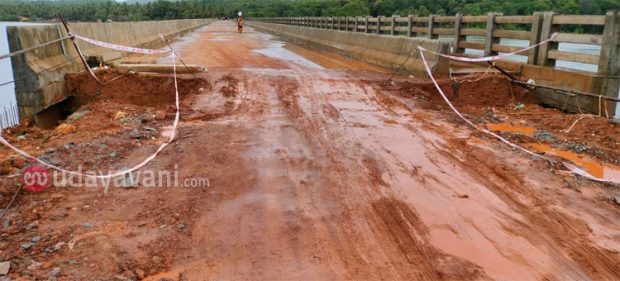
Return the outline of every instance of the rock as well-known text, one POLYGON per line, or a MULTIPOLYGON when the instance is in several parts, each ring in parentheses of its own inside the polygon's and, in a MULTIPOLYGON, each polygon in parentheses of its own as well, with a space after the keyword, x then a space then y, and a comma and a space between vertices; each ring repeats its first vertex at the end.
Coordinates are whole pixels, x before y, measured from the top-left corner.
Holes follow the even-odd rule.
POLYGON ((30 230, 34 228, 37 228, 39 223, 38 224, 38 220, 36 221, 35 221, 25 226, 26 231, 27 230, 30 230))
POLYGON ((136 178, 133 174, 134 173, 129 173, 124 175, 124 179, 120 182, 120 186, 119 187, 127 189, 137 187, 138 182, 136 178))
POLYGON ((73 142, 71 142, 69 143, 64 145, 65 150, 66 149, 70 149, 76 146, 77 145, 73 142))
POLYGON ((181 223, 177 225, 177 229, 185 229, 186 227, 187 226, 183 223, 181 223))
POLYGON ((164 260, 161 257, 157 256, 153 256, 152 259, 153 263, 157 264, 156 265, 161 263, 164 260))
POLYGON ((88 110, 83 110, 85 111, 81 111, 75 112, 67 117, 68 120, 75 121, 80 119, 85 115, 91 111, 88 110))
POLYGON ((31 249, 34 244, 30 242, 28 242, 20 244, 20 246, 22 249, 27 251, 27 250, 31 249))
POLYGON ((37 262, 33 260, 29 266, 28 265, 27 269, 33 271, 31 270, 35 270, 41 267, 42 263, 38 262, 37 262))
POLYGON ((120 111, 116 112, 116 113, 114 117, 114 120, 122 120, 126 118, 126 113, 121 111, 120 111))
POLYGON ((620 196, 615 196, 614 198, 614 202, 619 205, 620 205, 620 196))
POLYGON ((137 129, 131 129, 133 130, 123 132, 123 135, 133 139, 143 139, 144 137, 142 133, 137 129))
POLYGON ((143 270, 139 268, 134 270, 135 276, 139 279, 144 279, 145 275, 145 274, 144 270, 143 270))
POLYGON ((21 135, 17 137, 17 140, 25 140, 26 138, 26 136, 25 135, 21 135))
POLYGON ((32 242, 36 243, 40 241, 41 239, 41 237, 37 235, 37 236, 32 237, 31 240, 32 242))
POLYGON ((52 249, 55 251, 59 251, 62 247, 63 246, 67 243, 63 242, 60 242, 56 244, 55 244, 52 249))
POLYGON ((60 134, 61 135, 67 135, 73 133, 77 131, 77 128, 73 125, 64 123, 55 128, 56 133, 60 134))
POLYGON ((156 131, 156 129, 151 127, 145 126, 144 125, 144 129, 147 131, 152 131, 150 132, 156 131))
POLYGON ((60 267, 55 267, 47 273, 47 276, 50 277, 58 277, 60 275, 61 269, 60 267))
POLYGON ((539 139, 537 140, 542 140, 551 142, 555 140, 555 138, 551 133, 544 131, 537 130, 534 134, 534 138, 539 139))
POLYGON ((8 261, 4 261, 6 262, 0 262, 0 275, 7 275, 9 273, 10 267, 10 262, 8 261))
POLYGON ((160 121, 166 119, 166 115, 167 115, 166 111, 162 110, 158 110, 160 111, 156 111, 155 115, 155 119, 160 121))
POLYGON ((82 227, 83 226, 86 228, 91 228, 95 225, 91 222, 86 222, 82 223, 82 227))
POLYGON ((52 154, 56 152, 56 149, 54 148, 49 148, 45 150, 45 153, 48 154, 52 154))

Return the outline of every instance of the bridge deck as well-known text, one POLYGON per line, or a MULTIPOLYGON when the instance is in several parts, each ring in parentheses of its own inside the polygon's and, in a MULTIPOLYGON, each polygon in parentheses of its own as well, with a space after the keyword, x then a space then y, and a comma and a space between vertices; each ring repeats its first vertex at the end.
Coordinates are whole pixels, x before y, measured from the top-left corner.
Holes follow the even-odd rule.
MULTIPOLYGON (((180 139, 148 168, 166 170, 178 163, 182 177, 209 177, 211 186, 205 189, 116 191, 103 199, 95 191, 64 196, 96 208, 83 214, 69 213, 62 223, 56 222, 58 229, 82 220, 93 221, 101 234, 87 235, 71 253, 72 257, 100 257, 99 265, 74 268, 85 276, 106 276, 108 270, 117 270, 119 274, 139 268, 151 280, 162 278, 245 280, 369 280, 463 280, 482 279, 511 280, 619 279, 620 275, 618 228, 620 221, 617 207, 594 200, 602 186, 560 173, 552 173, 547 163, 533 160, 475 132, 455 120, 449 111, 405 96, 406 83, 419 83, 431 91, 426 79, 397 76, 393 84, 382 83, 390 77, 390 71, 342 57, 280 42, 277 38, 248 28, 240 35, 232 22, 218 21, 173 45, 186 63, 207 66, 210 86, 183 100, 180 139), (564 187, 577 185, 589 192, 579 193, 564 187), (131 264, 116 267, 120 257, 131 264)), ((495 84, 477 90, 500 93, 508 84, 495 84)), ((40 223, 64 210, 51 210, 40 223)))

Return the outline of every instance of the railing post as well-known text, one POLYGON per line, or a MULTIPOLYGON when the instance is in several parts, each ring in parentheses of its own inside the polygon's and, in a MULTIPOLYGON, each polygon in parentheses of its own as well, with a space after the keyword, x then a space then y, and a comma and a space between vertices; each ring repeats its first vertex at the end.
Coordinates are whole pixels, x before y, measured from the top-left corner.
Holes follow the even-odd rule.
POLYGON ((363 32, 368 33, 369 31, 369 16, 366 16, 365 19, 365 28, 364 30, 366 30, 363 32))
MULTIPOLYGON (((603 77, 599 94, 602 95, 616 98, 620 98, 620 11, 607 11, 605 18, 605 25, 603 35, 598 67, 598 74, 603 77)), ((607 107, 615 117, 613 118, 620 118, 620 106, 617 102, 607 106, 607 107)))
POLYGON ((412 37, 412 20, 413 16, 412 15, 408 15, 407 22, 407 37, 412 37))
POLYGON ((390 35, 395 35, 396 16, 394 15, 393 14, 391 18, 390 35))
POLYGON ((380 35, 381 34, 381 30, 382 20, 383 16, 377 16, 376 19, 377 19, 376 34, 380 35))
POLYGON ((495 17, 503 14, 497 13, 490 12, 492 13, 488 13, 487 20, 486 29, 485 42, 484 55, 487 56, 495 55, 498 53, 495 51, 493 51, 493 45, 496 44, 500 43, 500 38, 498 38, 493 35, 494 31, 496 28, 495 17))
MULTIPOLYGON (((543 15, 543 21, 539 39, 539 42, 549 39, 553 33, 554 33, 558 30, 558 26, 553 25, 554 12, 545 12, 543 15)), ((550 42, 539 47, 538 55, 537 64, 543 66, 555 66, 555 60, 548 57, 549 50, 557 50, 559 44, 556 42, 550 42)))
POLYGON ((354 28, 354 32, 356 32, 357 34, 358 30, 358 18, 356 15, 355 18, 354 24, 355 24, 354 28))
POLYGON ((466 36, 461 35, 461 32, 463 28, 462 17, 463 15, 459 13, 460 14, 456 14, 455 19, 455 28, 454 43, 453 52, 456 53, 464 53, 466 48, 462 48, 459 46, 461 41, 466 41, 466 36))
MULTIPOLYGON (((532 18, 530 35, 529 46, 535 45, 539 43, 543 20, 543 13, 539 12, 534 12, 532 18)), ((536 64, 537 62, 539 47, 531 49, 528 55, 528 64, 536 64)))
POLYGON ((428 28, 428 33, 427 35, 428 39, 437 39, 438 37, 438 35, 434 35, 433 33, 434 27, 434 15, 429 15, 428 28))

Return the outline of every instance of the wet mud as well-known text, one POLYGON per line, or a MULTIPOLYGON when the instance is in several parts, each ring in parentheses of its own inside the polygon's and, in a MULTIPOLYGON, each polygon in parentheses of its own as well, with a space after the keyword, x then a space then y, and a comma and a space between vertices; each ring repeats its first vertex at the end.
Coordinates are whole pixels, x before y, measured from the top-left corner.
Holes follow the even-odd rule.
MULTIPOLYGON (((148 188, 141 182, 130 188, 114 188, 105 196, 101 188, 53 186, 40 193, 22 192, 1 226, 0 260, 11 260, 11 278, 43 279, 56 267, 60 268, 59 279, 226 280, 609 280, 620 279, 620 208, 612 200, 620 195, 616 187, 586 180, 567 173, 558 165, 531 158, 469 128, 455 117, 439 98, 429 80, 399 76, 388 82, 391 73, 340 57, 279 42, 278 38, 248 29, 242 35, 235 32, 234 22, 218 21, 173 46, 187 63, 209 67, 208 73, 181 76, 181 120, 178 139, 144 169, 178 171, 180 178, 209 178, 208 188, 148 188), (20 246, 35 236, 43 238, 26 249, 20 246), (277 57, 286 48, 285 57, 277 57)), ((75 111, 89 113, 64 122, 76 126, 76 132, 65 134, 26 126, 5 131, 12 142, 32 153, 69 168, 85 163, 90 167, 119 168, 142 159, 157 148, 172 119, 170 76, 137 75, 101 90, 79 74, 73 77, 69 87, 93 100, 75 111)), ((539 106, 534 95, 512 86, 502 76, 488 76, 473 82, 456 82, 446 77, 440 82, 457 107, 473 121, 538 151, 570 159, 558 149, 571 151, 579 157, 570 160, 587 167, 590 160, 606 168, 616 164, 617 154, 595 151, 617 151, 618 127, 599 117, 584 118, 566 133, 577 116, 539 106)), ((7 202, 20 179, 2 177, 1 203, 7 202)), ((0 154, 4 160, 16 156, 2 146, 0 154)), ((10 173, 20 172, 13 160, 6 163, 10 173)))

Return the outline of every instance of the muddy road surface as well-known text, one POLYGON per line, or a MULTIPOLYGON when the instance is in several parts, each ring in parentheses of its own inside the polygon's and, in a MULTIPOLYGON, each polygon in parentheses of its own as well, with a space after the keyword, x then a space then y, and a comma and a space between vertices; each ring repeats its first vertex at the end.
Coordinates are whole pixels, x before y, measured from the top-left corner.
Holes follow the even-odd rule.
MULTIPOLYGON (((284 43, 276 37, 248 28, 240 35, 232 22, 218 21, 191 34, 174 45, 186 63, 204 65, 210 71, 203 75, 209 85, 183 99, 179 138, 147 167, 159 171, 177 166, 181 178, 209 178, 208 188, 114 189, 104 196, 101 190, 53 188, 43 193, 22 195, 18 207, 24 214, 42 208, 36 217, 38 233, 51 233, 49 246, 60 241, 74 244, 49 253, 34 246, 35 254, 20 248, 11 272, 21 276, 45 274, 58 266, 61 279, 93 279, 209 280, 620 280, 620 207, 600 197, 618 195, 617 187, 602 185, 576 177, 473 131, 446 110, 428 110, 414 98, 407 98, 380 84, 389 78, 389 71, 330 54, 284 43), (44 265, 28 269, 32 259, 44 265)), ((124 155, 125 162, 137 161, 146 153, 144 147, 124 155)), ((15 230, 11 237, 31 238, 23 231, 15 230)), ((2 249, 8 251, 24 241, 13 241, 2 249)), ((421 80, 400 75, 397 80, 421 80)), ((487 83, 506 83, 499 77, 487 83)))

